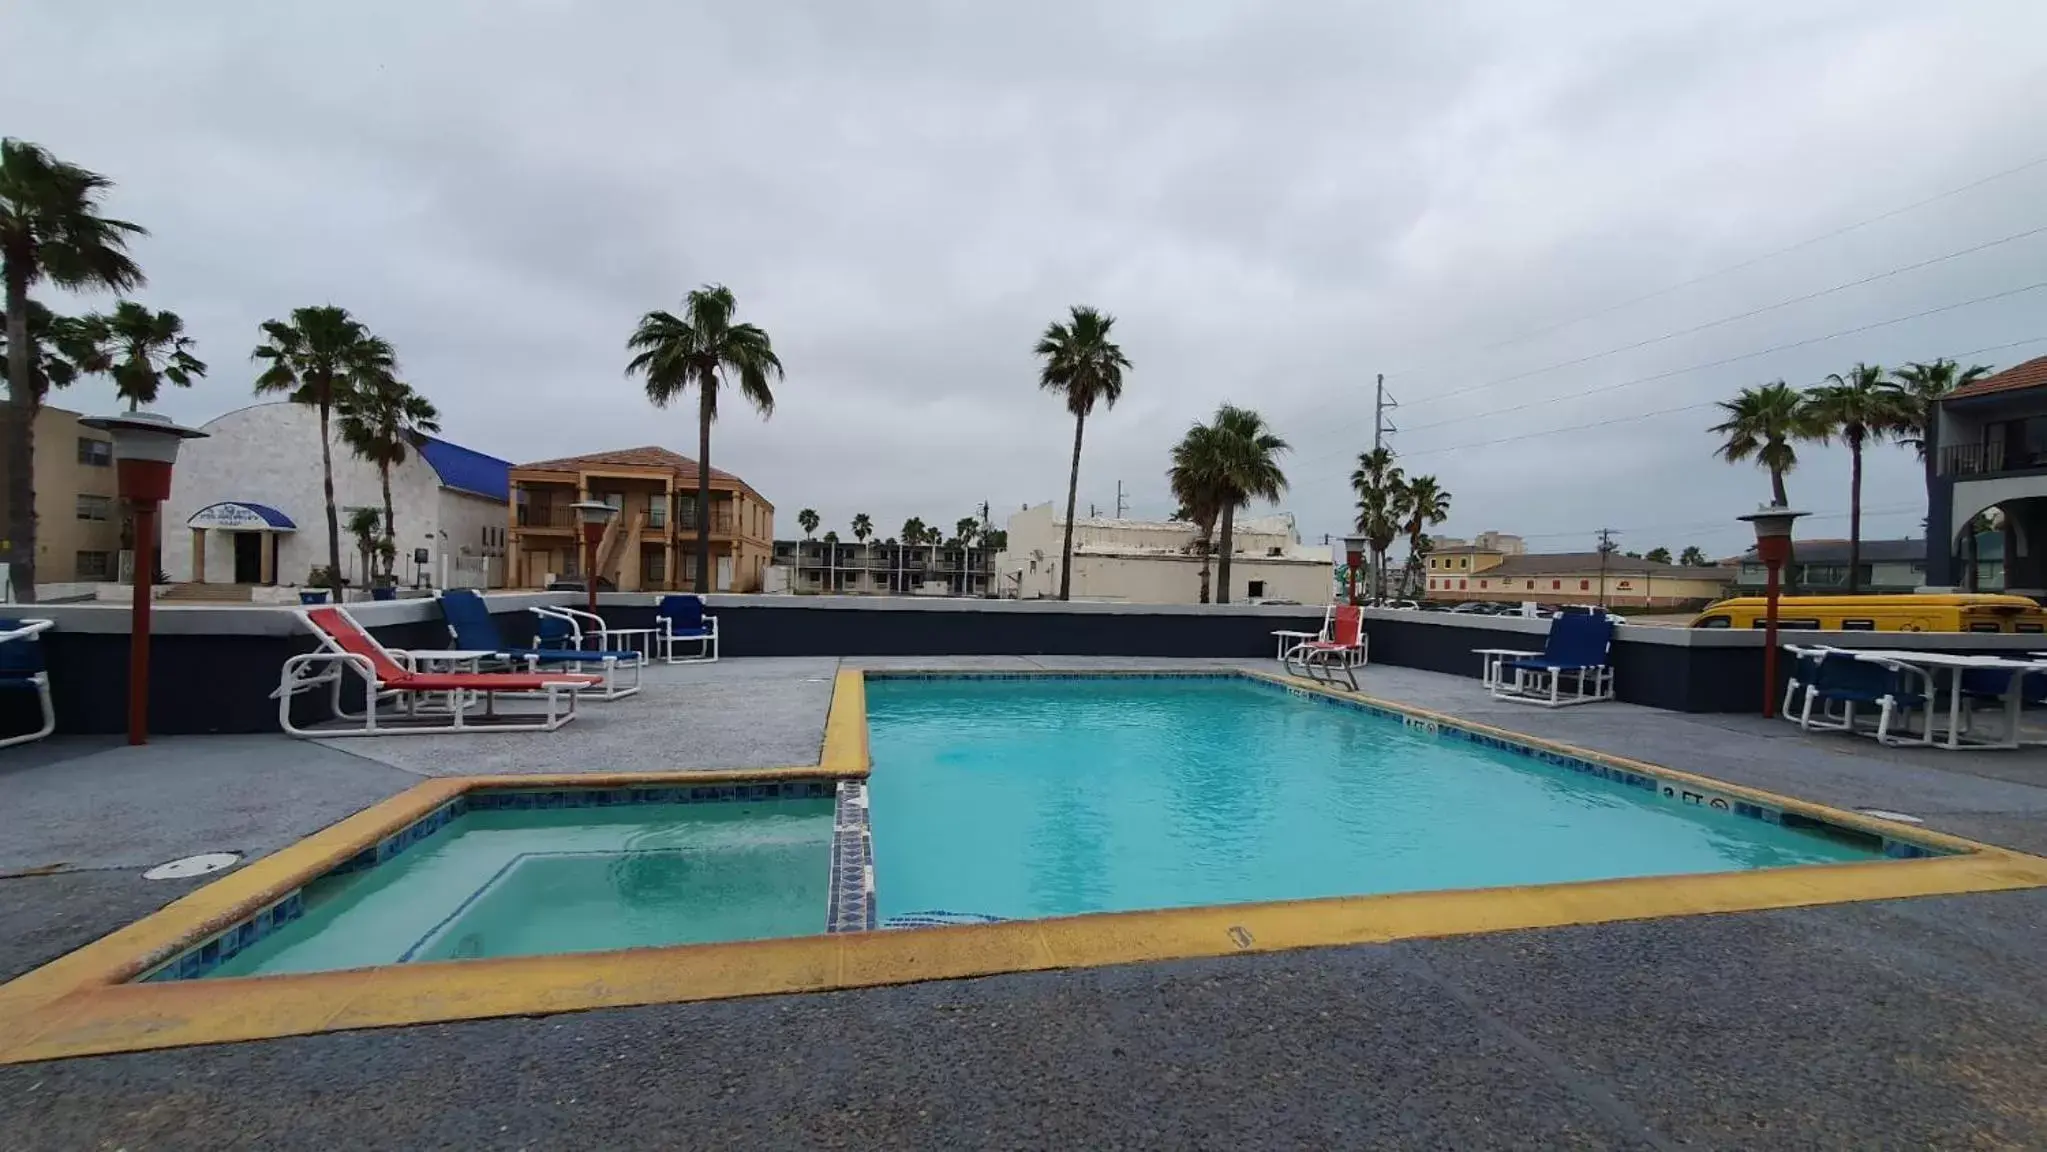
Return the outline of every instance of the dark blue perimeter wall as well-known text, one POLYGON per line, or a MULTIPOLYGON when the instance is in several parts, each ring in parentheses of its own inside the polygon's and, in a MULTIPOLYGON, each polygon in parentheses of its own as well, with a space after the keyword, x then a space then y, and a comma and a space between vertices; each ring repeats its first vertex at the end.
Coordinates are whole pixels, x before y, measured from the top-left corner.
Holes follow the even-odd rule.
MULTIPOLYGON (((1276 629, 1311 630, 1320 625, 1320 610, 1305 607, 1298 616, 1185 613, 845 609, 747 604, 717 608, 726 657, 778 656, 1092 655, 1271 659, 1276 629)), ((151 730, 160 734, 276 732, 274 690, 285 658, 314 649, 309 635, 158 634, 153 644, 151 730)), ((1614 651, 1619 697, 1626 701, 1687 712, 1747 712, 1760 707, 1761 650, 1757 647, 1712 648, 1620 641, 1614 651)), ((111 734, 125 731, 127 635, 63 631, 61 627, 43 635, 61 734, 111 734)), ((1540 636, 1450 623, 1437 616, 1427 620, 1369 620, 1372 662, 1477 677, 1481 666, 1473 648, 1540 648, 1540 636)), ((436 619, 371 629, 389 647, 445 648, 447 631, 436 619)), ((32 702, 26 693, 0 693, 0 733, 33 728, 32 702)), ((531 643, 533 615, 522 608, 495 617, 506 644, 531 643)), ((606 607, 603 614, 617 627, 652 627, 652 607, 606 607)), ((308 723, 324 718, 325 695, 308 693, 295 701, 295 717, 308 723)))

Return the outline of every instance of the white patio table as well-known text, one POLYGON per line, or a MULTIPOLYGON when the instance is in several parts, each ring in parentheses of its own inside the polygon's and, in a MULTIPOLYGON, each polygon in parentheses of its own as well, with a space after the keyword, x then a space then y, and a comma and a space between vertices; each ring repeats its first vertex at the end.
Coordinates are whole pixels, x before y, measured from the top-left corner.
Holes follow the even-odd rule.
POLYGON ((1926 680, 1928 701, 1928 725, 1932 724, 1932 708, 1936 695, 1935 671, 1946 670, 1949 674, 1949 698, 1945 739, 1932 742, 1931 746, 1952 750, 1967 748, 2019 748, 2019 715, 2023 692, 2023 677, 2028 674, 2047 674, 2047 661, 2036 658, 2022 660, 1991 656, 1881 649, 1844 650, 1859 660, 1910 667, 1926 680), (2012 673, 2003 698, 2006 723, 2004 738, 1998 741, 1963 741, 1961 735, 1961 677, 1964 671, 1973 670, 2005 670, 2012 673))

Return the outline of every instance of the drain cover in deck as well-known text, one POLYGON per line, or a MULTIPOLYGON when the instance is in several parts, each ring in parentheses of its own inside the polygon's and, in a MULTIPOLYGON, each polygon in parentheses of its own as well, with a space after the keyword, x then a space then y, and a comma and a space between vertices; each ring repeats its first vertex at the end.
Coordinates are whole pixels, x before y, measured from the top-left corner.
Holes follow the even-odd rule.
POLYGON ((175 860, 151 868, 143 874, 145 879, 156 880, 186 878, 207 874, 228 868, 239 862, 239 854, 220 852, 196 855, 175 860))

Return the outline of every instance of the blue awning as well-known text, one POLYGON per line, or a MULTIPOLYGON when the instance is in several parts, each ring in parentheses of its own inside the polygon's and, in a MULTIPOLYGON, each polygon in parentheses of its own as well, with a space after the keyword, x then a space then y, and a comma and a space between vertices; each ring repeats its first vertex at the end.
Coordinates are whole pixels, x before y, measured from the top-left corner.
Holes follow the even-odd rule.
POLYGON ((225 501, 206 506, 193 514, 187 521, 188 528, 208 529, 274 531, 296 531, 296 525, 288 516, 274 507, 247 501, 225 501))

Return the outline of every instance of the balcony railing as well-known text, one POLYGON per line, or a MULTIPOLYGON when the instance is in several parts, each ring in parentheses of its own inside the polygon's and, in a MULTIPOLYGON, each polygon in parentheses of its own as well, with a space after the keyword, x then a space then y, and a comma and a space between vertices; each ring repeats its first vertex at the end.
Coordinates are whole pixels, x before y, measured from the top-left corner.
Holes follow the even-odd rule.
MULTIPOLYGON (((735 526, 735 517, 731 511, 714 510, 710 517, 710 529, 714 534, 725 535, 733 535, 735 526)), ((697 532, 700 521, 696 510, 688 505, 679 510, 674 522, 678 531, 689 532, 697 532)))
POLYGON ((1939 452, 1939 474, 1951 476, 1965 476, 2005 471, 2005 443, 1999 442, 1974 444, 1961 444, 1942 447, 1939 452))
POLYGON ((573 529, 576 525, 576 512, 569 506, 542 505, 517 505, 517 526, 527 528, 573 529))

